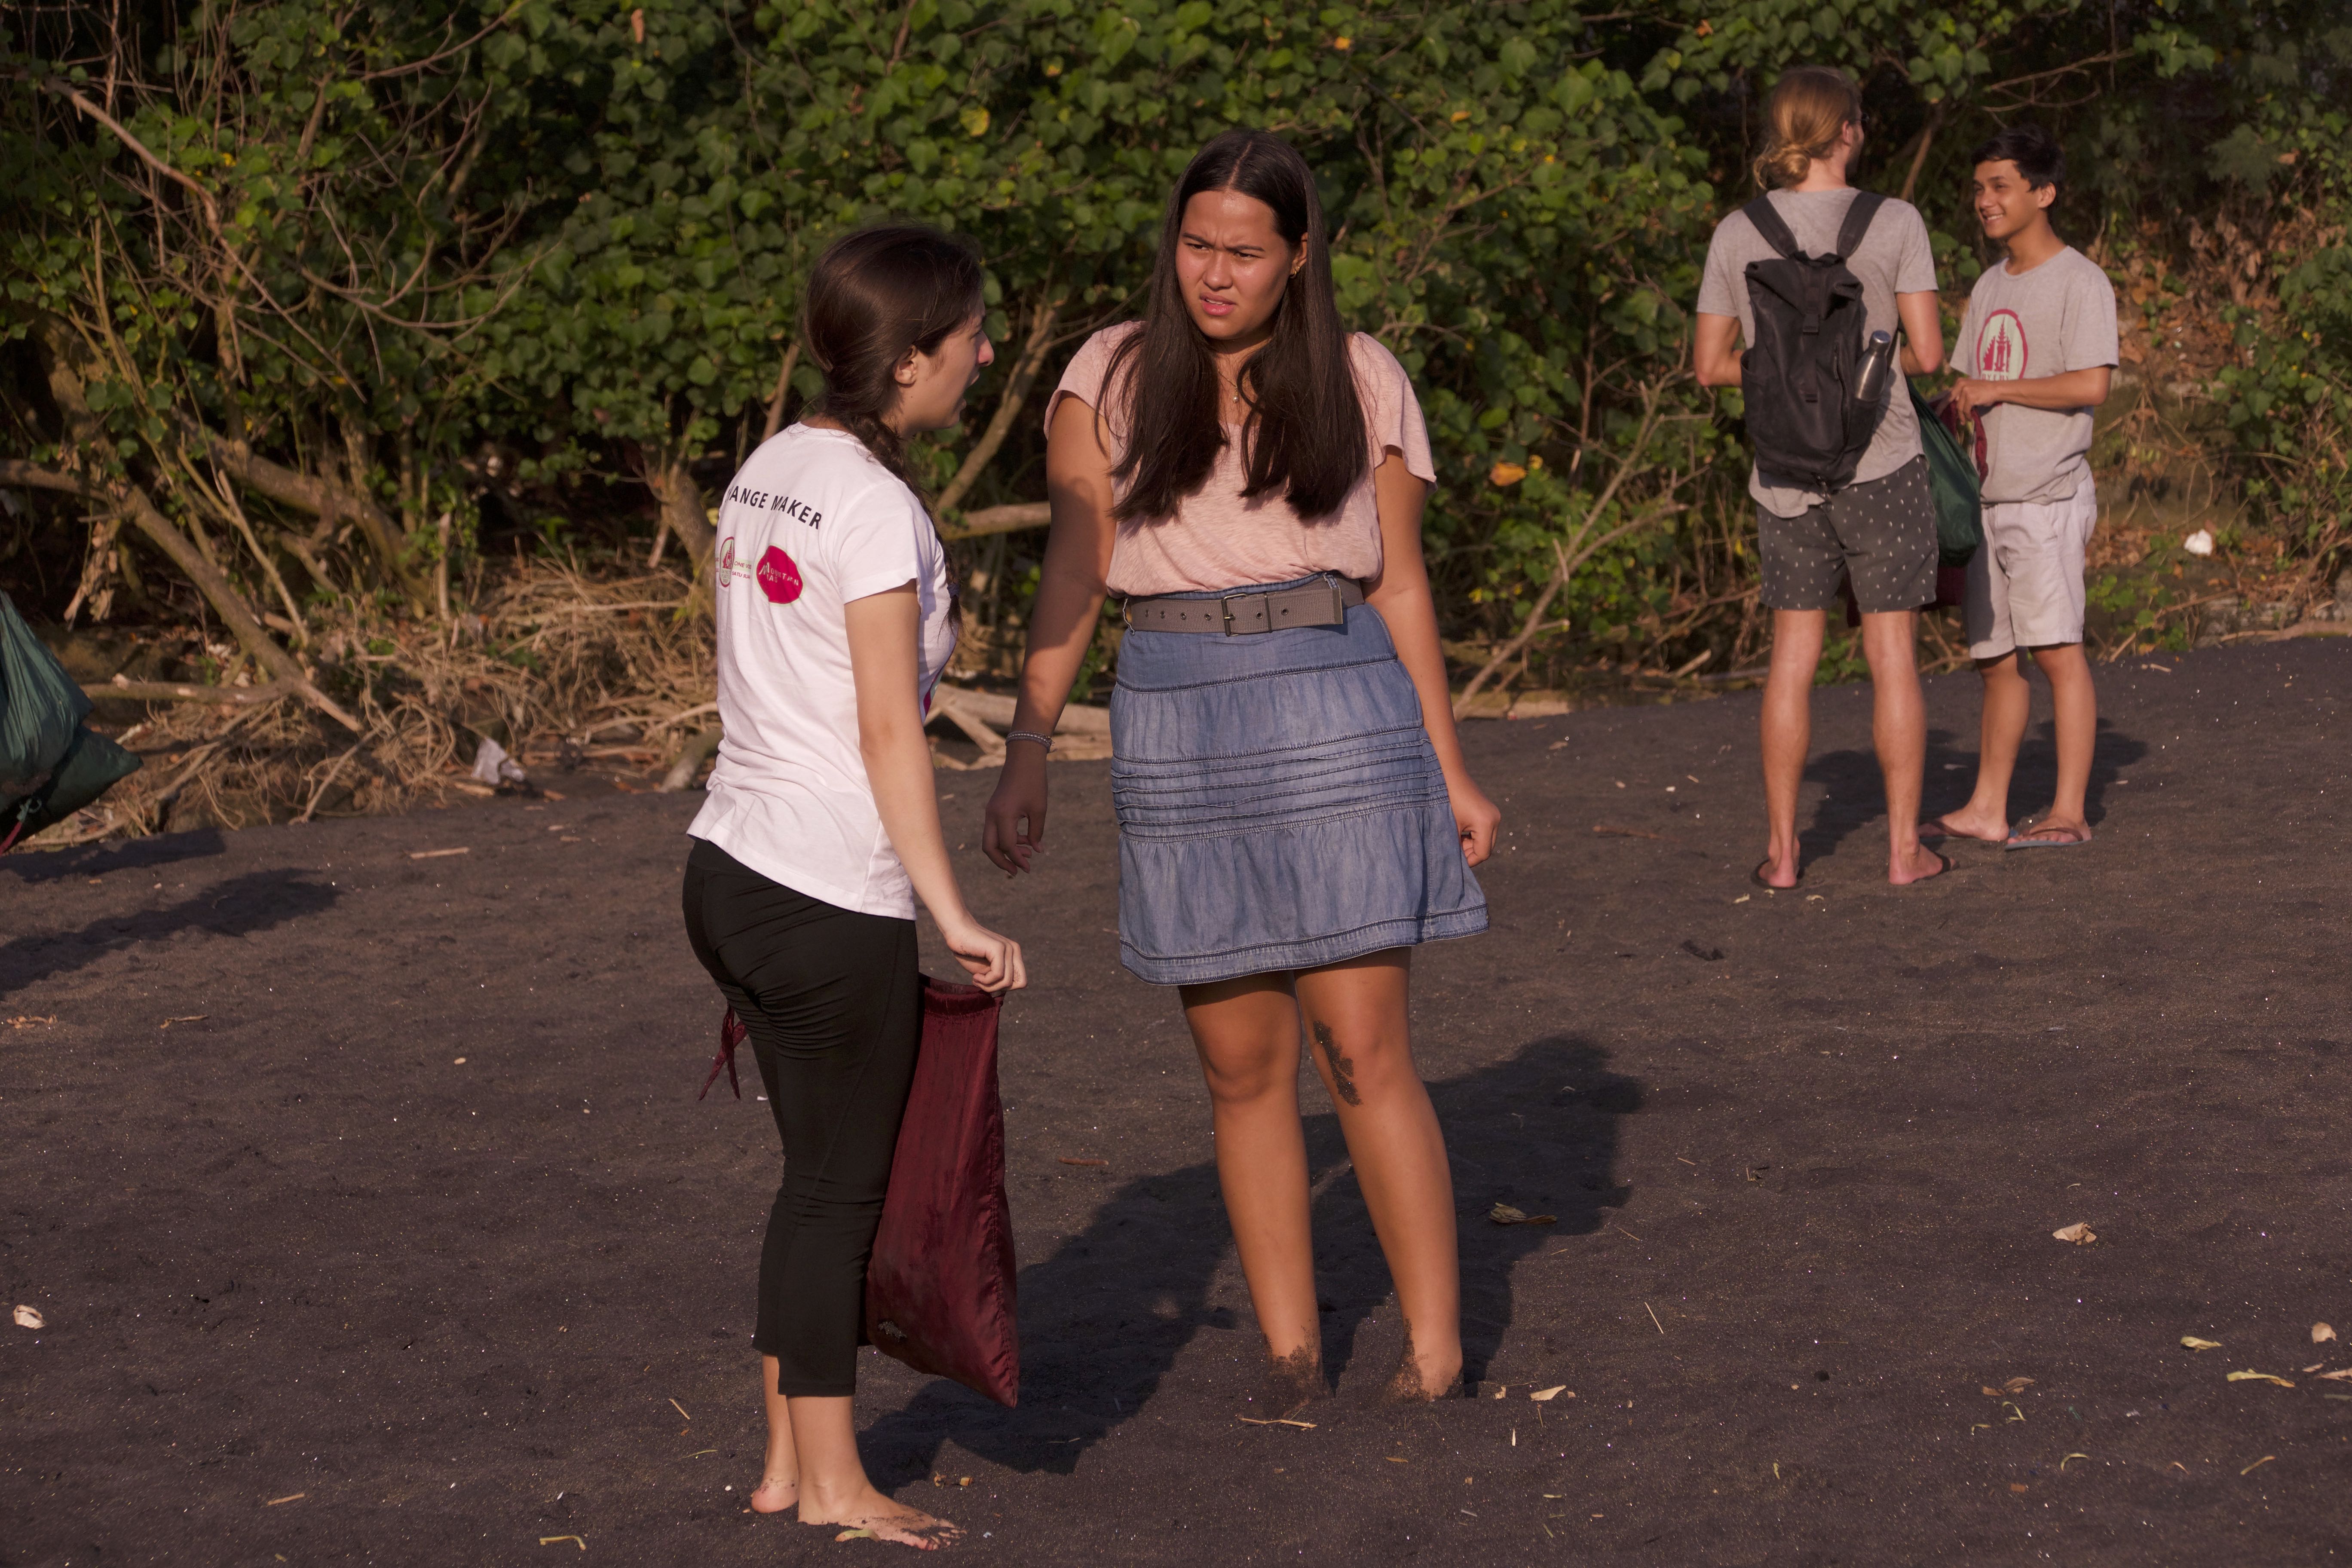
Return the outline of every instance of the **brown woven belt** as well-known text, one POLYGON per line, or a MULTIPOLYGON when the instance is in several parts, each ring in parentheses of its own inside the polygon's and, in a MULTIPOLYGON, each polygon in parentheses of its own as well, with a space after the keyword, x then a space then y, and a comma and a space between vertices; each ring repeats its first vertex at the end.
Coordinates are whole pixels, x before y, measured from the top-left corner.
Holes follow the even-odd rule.
POLYGON ((1237 594, 1219 598, 1164 596, 1128 599, 1122 611, 1125 626, 1135 630, 1233 635, 1262 633, 1280 628, 1344 624, 1347 610, 1366 602, 1361 585, 1353 580, 1328 574, 1322 581, 1280 591, 1237 594))

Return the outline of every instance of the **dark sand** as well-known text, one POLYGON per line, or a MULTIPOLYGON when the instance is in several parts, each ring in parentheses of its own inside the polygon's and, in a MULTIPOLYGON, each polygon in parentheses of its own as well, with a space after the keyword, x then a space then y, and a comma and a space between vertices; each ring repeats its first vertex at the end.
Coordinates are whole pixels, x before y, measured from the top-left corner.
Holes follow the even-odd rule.
MULTIPOLYGON (((2018 855, 1963 845, 1948 881, 1889 890, 1864 688, 1820 693, 1802 891, 1767 898, 1745 880, 1761 844, 1751 696, 1471 728, 1468 747, 1511 832, 1486 877, 1495 930, 1417 956, 1419 1048, 1454 1152, 1475 1397, 1404 1412, 1373 1401, 1400 1342, 1383 1270, 1319 1088, 1307 1097, 1334 1398, 1303 1429, 1242 1426, 1258 1345, 1214 1191, 1204 1097, 1173 1000, 1118 968, 1107 763, 1061 766, 1047 870, 1014 886, 966 861, 980 911, 1026 942, 1035 984, 1009 1008, 1003 1047, 1027 1379, 1017 1413, 869 1355, 861 1414, 878 1479, 971 1527, 959 1560, 1003 1563, 2272 1563, 2352 1562, 2352 1384, 2303 1373, 2352 1359, 2308 1338, 2316 1319, 2352 1332, 2352 965, 2346 963, 2352 644, 2302 642, 2106 668, 2092 848, 2018 855), (1483 1217, 1500 1200, 1559 1222, 1505 1229, 1483 1217), (2100 1238, 2075 1248, 2050 1233, 2079 1220, 2100 1238)), ((0 1563, 570 1563, 685 1564, 900 1560, 895 1549, 742 1511, 761 1441, 748 1333, 758 1238, 778 1159, 763 1104, 695 1099, 720 1007, 681 939, 676 893, 693 797, 610 796, 132 843, 0 861, 0 1016, 56 1019, 0 1029, 0 1302, 46 1312, 45 1331, 0 1326, 0 1563)), ((1973 680, 1933 682, 1929 809, 1957 804, 1975 747, 1973 680)), ((992 773, 941 775, 967 845, 992 773)), ((2038 725, 2016 804, 2047 798, 2047 732, 2038 725)))

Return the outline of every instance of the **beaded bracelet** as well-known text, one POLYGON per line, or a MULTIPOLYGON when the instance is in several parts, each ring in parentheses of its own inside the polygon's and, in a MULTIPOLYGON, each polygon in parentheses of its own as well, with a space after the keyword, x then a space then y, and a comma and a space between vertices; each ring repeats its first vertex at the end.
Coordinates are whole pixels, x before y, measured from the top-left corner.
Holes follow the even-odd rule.
POLYGON ((1014 741, 1026 741, 1037 743, 1049 752, 1054 749, 1054 741, 1050 737, 1034 732, 1013 731, 1006 733, 1005 740, 1009 742, 1014 741))

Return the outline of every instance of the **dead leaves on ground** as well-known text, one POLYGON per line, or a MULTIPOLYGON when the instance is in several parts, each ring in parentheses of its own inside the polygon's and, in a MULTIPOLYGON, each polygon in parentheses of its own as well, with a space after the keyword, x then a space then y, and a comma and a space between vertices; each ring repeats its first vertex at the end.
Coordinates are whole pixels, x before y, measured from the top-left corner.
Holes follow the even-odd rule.
POLYGON ((1497 1202, 1491 1208, 1487 1216, 1492 1223, 1502 1226, 1532 1225, 1549 1225, 1557 1223, 1557 1216, 1552 1215, 1532 1215, 1515 1206, 1497 1202))
POLYGON ((2183 1335, 2179 1342, 2181 1345, 2194 1352, 2201 1352, 2222 1348, 2221 1342, 2190 1335, 2183 1335))
POLYGON ((2267 1382, 2283 1387, 2291 1388, 2296 1386, 2292 1381, 2277 1375, 2251 1369, 2229 1372, 2226 1380, 2232 1383, 2254 1381, 2267 1382))
POLYGON ((2088 1246, 2099 1239, 2085 1223, 2078 1222, 2060 1228, 2052 1233, 2054 1239, 2078 1246, 2088 1246))

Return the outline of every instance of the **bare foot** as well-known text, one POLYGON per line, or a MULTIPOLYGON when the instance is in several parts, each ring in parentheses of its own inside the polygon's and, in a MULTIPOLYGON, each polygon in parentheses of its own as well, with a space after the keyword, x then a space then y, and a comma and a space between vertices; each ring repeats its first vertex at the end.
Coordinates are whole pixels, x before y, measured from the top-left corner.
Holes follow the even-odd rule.
POLYGON ((1751 871, 1751 881, 1759 886, 1777 890, 1790 890, 1800 885, 1802 876, 1793 849, 1785 860, 1777 860, 1769 855, 1751 871))
POLYGON ((1953 862, 1935 851, 1915 845, 1906 856, 1898 856, 1891 861, 1888 879, 1892 885, 1904 886, 1933 879, 1949 870, 1953 862))
POLYGON ((1447 1356, 1418 1354, 1410 1323, 1406 1325, 1405 1342, 1397 1369, 1384 1390, 1384 1398, 1400 1403, 1428 1403, 1449 1397, 1461 1388, 1461 1359, 1458 1346, 1447 1356))
POLYGON ((1265 1406, 1264 1415, 1276 1418, 1290 1418, 1312 1401, 1325 1396, 1328 1390, 1317 1348, 1304 1345, 1286 1356, 1269 1356, 1265 1385, 1259 1402, 1265 1406))
POLYGON ((964 1532, 955 1524, 899 1503, 868 1485, 849 1495, 838 1507, 820 1508, 814 1498, 803 1498, 799 1516, 802 1523, 812 1525, 835 1525, 866 1531, 873 1538, 929 1551, 955 1543, 964 1532))
POLYGON ((797 1477, 782 1477, 771 1475, 764 1477, 761 1485, 749 1496, 750 1506, 759 1513, 775 1513, 793 1507, 798 1502, 799 1488, 797 1477))
POLYGON ((1979 812, 1971 807, 1945 814, 1941 816, 1919 824, 1918 834, 1923 838, 1964 837, 1994 844, 2005 843, 2010 837, 2010 825, 2004 818, 1989 812, 1979 812))

